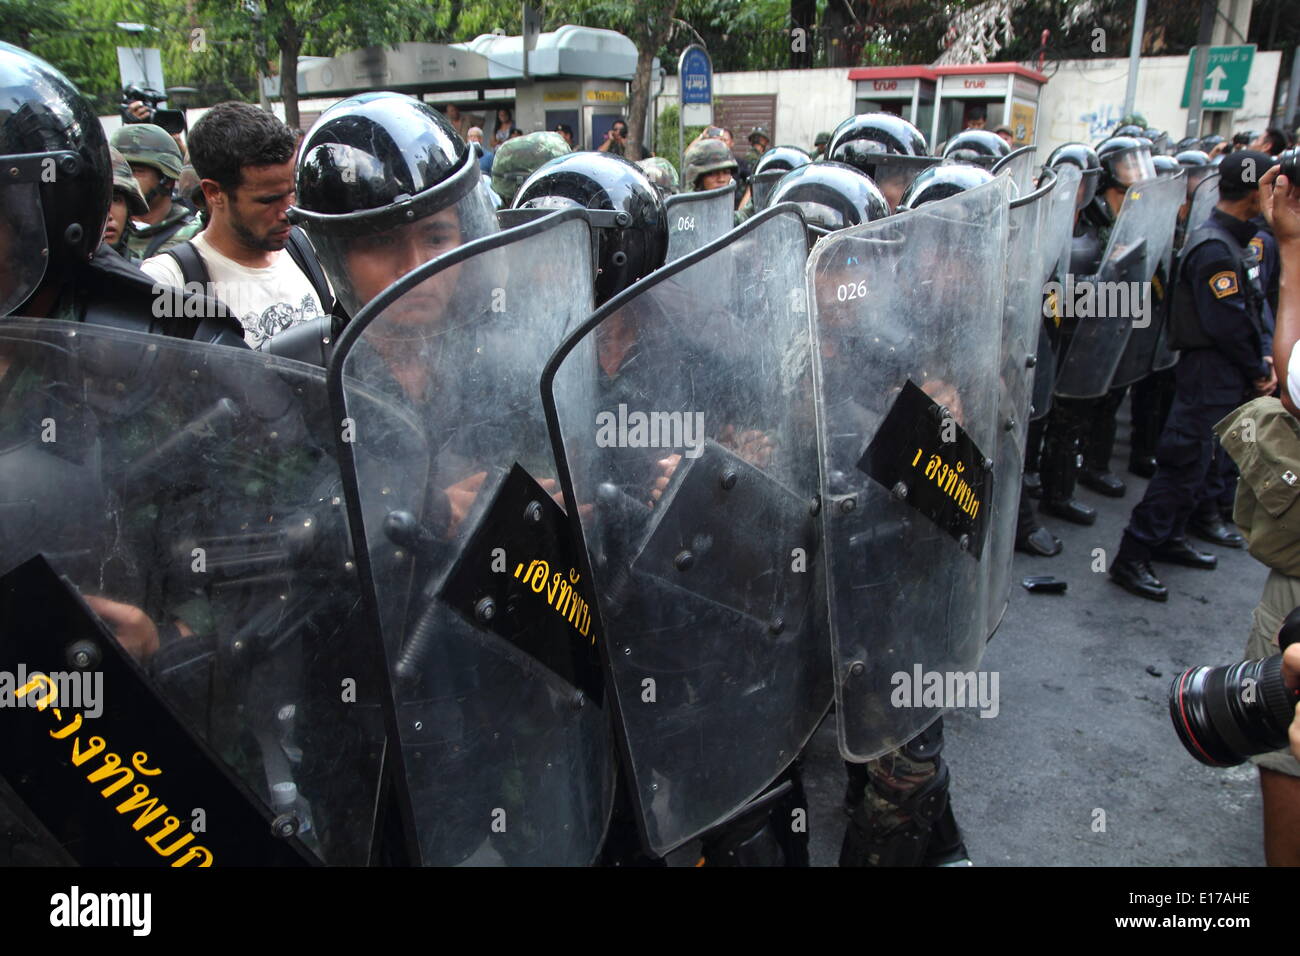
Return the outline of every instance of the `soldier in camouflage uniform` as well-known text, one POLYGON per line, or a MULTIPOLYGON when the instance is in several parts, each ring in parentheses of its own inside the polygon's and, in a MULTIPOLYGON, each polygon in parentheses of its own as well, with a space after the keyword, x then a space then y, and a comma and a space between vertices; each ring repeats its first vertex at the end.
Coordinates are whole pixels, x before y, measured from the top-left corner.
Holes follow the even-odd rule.
POLYGON ((187 207, 173 201, 173 190, 181 175, 184 161, 177 143, 161 128, 152 124, 129 124, 121 127, 112 134, 111 145, 120 151, 130 164, 148 204, 148 212, 129 228, 127 243, 133 257, 145 260, 197 235, 202 226, 197 215, 187 207))
POLYGON ((113 195, 103 239, 108 246, 128 260, 133 259, 127 244, 128 232, 131 218, 145 215, 148 211, 148 206, 127 161, 118 150, 110 148, 113 180, 113 195))
POLYGON ((568 154, 571 149, 560 134, 548 131, 532 133, 509 140, 498 148, 492 170, 492 188, 501 198, 505 207, 511 206, 520 187, 535 170, 550 160, 568 154))
POLYGON ((682 181, 682 191, 705 191, 722 187, 733 181, 738 165, 730 150, 722 140, 706 137, 694 143, 685 151, 682 181))
POLYGON ((651 183, 657 187, 663 197, 676 194, 681 191, 680 181, 677 171, 669 161, 661 157, 651 157, 637 162, 651 183))

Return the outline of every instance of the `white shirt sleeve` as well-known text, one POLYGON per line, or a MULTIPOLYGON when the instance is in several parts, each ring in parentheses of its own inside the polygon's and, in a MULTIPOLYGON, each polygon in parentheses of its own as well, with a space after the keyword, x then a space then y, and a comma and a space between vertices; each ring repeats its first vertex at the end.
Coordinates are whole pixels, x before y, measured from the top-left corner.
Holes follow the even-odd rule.
POLYGON ((156 284, 180 288, 184 286, 183 275, 179 265, 173 257, 164 253, 155 256, 143 262, 140 266, 141 270, 155 280, 156 284))
POLYGON ((1286 388, 1293 404, 1300 398, 1300 340, 1293 347, 1288 366, 1286 388))

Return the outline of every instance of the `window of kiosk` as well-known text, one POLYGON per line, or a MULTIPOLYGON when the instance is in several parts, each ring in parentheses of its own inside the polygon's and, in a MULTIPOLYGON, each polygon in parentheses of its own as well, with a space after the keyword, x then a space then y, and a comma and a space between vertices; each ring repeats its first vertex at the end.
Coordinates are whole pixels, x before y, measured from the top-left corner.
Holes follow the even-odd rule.
POLYGON ((910 106, 910 97, 905 99, 901 98, 897 99, 879 100, 860 98, 856 99, 855 113, 859 114, 875 112, 883 112, 898 116, 905 117, 910 106))
POLYGON ((937 140, 941 144, 968 127, 967 119, 977 113, 978 108, 982 107, 985 115, 985 121, 982 128, 991 130, 1004 122, 1004 102, 1001 98, 992 100, 972 98, 956 98, 948 97, 942 100, 937 140))

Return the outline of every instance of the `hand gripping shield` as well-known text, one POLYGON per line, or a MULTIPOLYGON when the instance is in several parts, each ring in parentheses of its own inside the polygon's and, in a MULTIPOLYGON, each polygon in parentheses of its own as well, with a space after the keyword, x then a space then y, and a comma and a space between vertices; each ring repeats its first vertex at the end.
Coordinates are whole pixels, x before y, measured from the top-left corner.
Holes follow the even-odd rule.
POLYGON ((664 203, 668 226, 668 242, 666 264, 675 261, 717 240, 734 226, 735 182, 713 190, 680 193, 666 198, 664 203))
POLYGON ((1110 387, 1136 324, 1148 322, 1143 303, 1149 300, 1149 284, 1172 236, 1177 209, 1181 201, 1181 179, 1146 179, 1130 186, 1111 231, 1097 276, 1066 275, 1062 285, 1063 326, 1072 329, 1064 338, 1068 341, 1057 377, 1056 395, 1067 398, 1094 398, 1103 395, 1110 387))
MULTIPOLYGON (((39 630, 13 625, 26 611, 22 589, 6 591, 0 601, 0 670, 12 671, 14 654, 31 669, 85 667, 104 676, 100 716, 92 701, 55 701, 60 709, 40 715, 39 742, 23 751, 24 728, 6 725, 4 760, 21 764, 21 782, 9 780, 52 834, 74 833, 68 851, 80 862, 101 865, 263 865, 288 862, 363 865, 369 861, 384 746, 383 683, 350 552, 334 427, 321 370, 254 352, 67 322, 10 320, 0 330, 0 352, 12 385, 0 403, 0 574, 35 574, 31 560, 38 555, 80 592, 62 605, 36 607, 39 630), (110 640, 77 605, 83 599, 118 634, 110 640), (206 832, 192 830, 195 807, 205 808, 206 832), (252 829, 231 829, 236 819, 251 821, 252 829), (85 621, 80 642, 69 635, 85 621)), ((381 399, 360 395, 367 417, 402 429, 401 413, 381 399)), ((6 721, 26 713, 4 708, 6 721)))
MULTIPOLYGON (((1149 375, 1167 349, 1164 345, 1168 298, 1173 292, 1169 286, 1178 210, 1183 203, 1186 190, 1186 173, 1181 169, 1171 176, 1148 183, 1149 198, 1161 204, 1166 212, 1151 240, 1151 247, 1157 266, 1149 282, 1140 288, 1140 306, 1131 306, 1129 310, 1135 314, 1133 329, 1111 383, 1112 388, 1133 384, 1149 375)), ((1131 299, 1135 290, 1130 289, 1131 299)))
POLYGON ((613 750, 601 687, 592 592, 563 513, 537 383, 547 356, 592 309, 589 226, 581 210, 570 210, 458 247, 408 274, 367 305, 342 335, 330 371, 331 396, 339 422, 350 520, 362 578, 383 639, 400 778, 405 788, 408 836, 424 865, 587 865, 598 855, 611 804, 613 750), (361 387, 386 395, 419 425, 415 436, 367 418, 361 387))
POLYGON ((735 815, 777 778, 801 750, 830 704, 829 661, 825 639, 816 512, 817 461, 809 326, 802 279, 806 251, 804 222, 794 205, 777 203, 717 242, 651 275, 602 307, 548 364, 553 418, 563 439, 565 497, 579 516, 593 568, 628 781, 646 847, 659 856, 735 815), (597 365, 581 349, 594 341, 599 353, 597 365))
MULTIPOLYGON (((1005 612, 1010 593, 1010 580, 1030 410, 1042 321, 1042 295, 1048 276, 1043 247, 1048 244, 1047 228, 1053 212, 1052 198, 1061 187, 1054 170, 1048 169, 1039 188, 1010 202, 1008 251, 1005 261, 1005 288, 1000 360, 998 425, 995 438, 994 475, 989 552, 986 557, 990 582, 987 627, 989 637, 995 631, 1005 612)), ((1073 206, 1073 190, 1068 197, 1073 206)))
POLYGON ((920 694, 924 674, 943 682, 947 673, 975 668, 985 645, 990 519, 998 398, 998 380, 1011 181, 1001 176, 993 182, 898 216, 831 234, 816 244, 807 268, 818 338, 818 427, 823 466, 821 522, 826 543, 839 748, 847 760, 862 762, 898 747, 931 724, 951 702, 920 694))
MULTIPOLYGON (((1076 200, 1083 174, 1078 167, 1068 163, 1053 168, 1057 178, 1056 186, 1044 200, 1047 204, 1042 232, 1042 241, 1038 244, 1039 263, 1038 274, 1044 277, 1043 282, 1057 281, 1068 269, 1068 254, 1076 213, 1076 200)), ((1056 374, 1056 348, 1059 335, 1061 293, 1048 291, 1042 295, 1042 321, 1038 327, 1037 354, 1034 370, 1031 420, 1036 421, 1046 416, 1051 406, 1056 374)))

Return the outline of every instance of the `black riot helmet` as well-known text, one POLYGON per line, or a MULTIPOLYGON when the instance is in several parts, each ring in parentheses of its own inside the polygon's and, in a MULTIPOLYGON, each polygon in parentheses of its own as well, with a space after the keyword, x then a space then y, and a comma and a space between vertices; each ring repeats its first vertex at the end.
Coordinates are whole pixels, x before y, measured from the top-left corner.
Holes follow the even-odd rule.
POLYGON ((944 161, 972 164, 986 168, 992 167, 997 161, 1010 153, 1010 146, 1002 137, 988 130, 978 129, 967 129, 954 136, 946 145, 943 154, 944 161))
POLYGON ((608 152, 576 152, 550 160, 537 169, 521 186, 515 198, 514 209, 584 208, 592 211, 597 241, 595 294, 599 305, 664 264, 667 251, 667 217, 659 192, 636 164, 608 152))
POLYGON ((1149 141, 1139 137, 1115 136, 1103 142, 1096 152, 1102 168, 1099 190, 1103 192, 1112 189, 1124 190, 1141 180, 1154 178, 1155 172, 1149 141))
POLYGON ((771 189, 790 170, 809 164, 814 160, 804 151, 795 146, 778 146, 770 148, 762 154, 754 166, 750 182, 751 191, 755 210, 766 208, 771 189))
POLYGON ((790 171, 773 187, 768 205, 791 201, 800 207, 807 222, 818 229, 833 231, 884 218, 890 214, 887 202, 871 179, 852 166, 834 161, 819 161, 790 171))
POLYGON ((20 48, 0 41, 0 170, 0 261, 0 315, 11 315, 28 299, 48 274, 52 279, 89 260, 99 246, 112 199, 112 168, 108 140, 93 110, 67 78, 43 60, 20 48))
POLYGON ((1168 154, 1170 147, 1170 140, 1168 134, 1164 131, 1149 127, 1141 131, 1141 136, 1151 141, 1153 145, 1153 154, 1158 155, 1168 154))
POLYGON ((498 230, 489 190, 481 175, 475 148, 466 145, 443 116, 429 106, 404 94, 375 91, 346 99, 322 113, 301 144, 297 170, 297 202, 287 216, 305 229, 342 305, 353 315, 385 287, 416 267, 461 244, 498 230))
POLYGON ((1214 171, 1215 167, 1206 153, 1198 149, 1187 149, 1178 153, 1174 158, 1179 165, 1187 171, 1187 181, 1188 195, 1190 196, 1198 184, 1214 171))
POLYGON ((1152 158, 1154 168, 1158 176, 1166 176, 1178 173, 1182 167, 1175 158, 1164 155, 1155 155, 1152 158))
POLYGON ((995 180, 994 175, 981 167, 967 164, 945 164, 923 170, 904 194, 899 204, 899 210, 913 210, 926 203, 941 200, 995 180))
POLYGON ((1074 165, 1081 169, 1083 173, 1076 202, 1076 209, 1081 209, 1090 203, 1096 194, 1101 173, 1101 166, 1096 152, 1087 144, 1076 142, 1064 144, 1058 147, 1049 155, 1046 165, 1053 167, 1066 163, 1074 165))
POLYGON ((786 171, 811 163, 812 160, 808 153, 798 147, 785 145, 768 148, 758 160, 753 169, 754 175, 777 170, 786 171))
POLYGON ((1113 137, 1135 137, 1143 135, 1143 127, 1139 125, 1131 123, 1127 123, 1117 127, 1111 135, 1113 137))
POLYGON ((870 175, 869 171, 862 168, 861 162, 869 162, 870 153, 887 153, 897 155, 924 156, 929 151, 924 137, 915 126, 903 118, 890 113, 876 112, 855 115, 841 122, 832 133, 827 152, 828 159, 855 166, 870 175))

